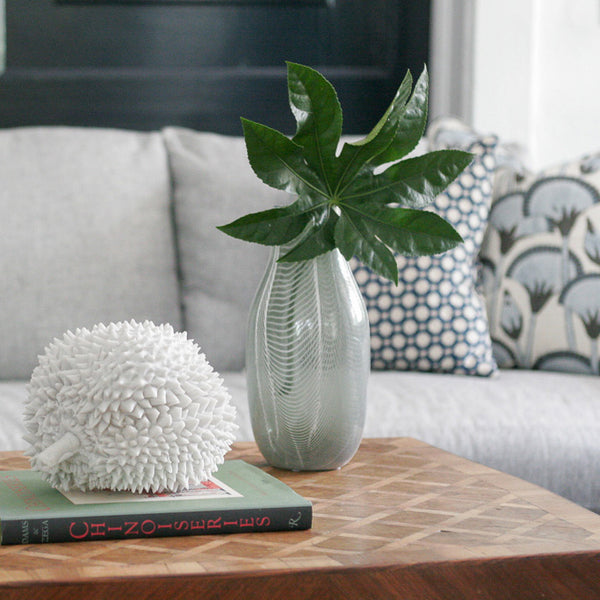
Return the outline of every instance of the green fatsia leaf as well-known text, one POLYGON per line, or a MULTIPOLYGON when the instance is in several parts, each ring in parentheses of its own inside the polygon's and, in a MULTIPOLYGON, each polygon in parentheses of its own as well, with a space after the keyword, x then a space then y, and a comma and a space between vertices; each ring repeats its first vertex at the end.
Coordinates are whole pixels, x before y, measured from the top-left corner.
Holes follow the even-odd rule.
POLYGON ((335 227, 335 244, 342 254, 348 261, 355 256, 374 271, 384 277, 398 284, 398 270, 395 258, 392 252, 387 248, 385 244, 378 240, 370 229, 368 222, 361 217, 358 213, 350 211, 343 211, 335 227))
POLYGON ((300 195, 311 194, 325 194, 325 186, 316 173, 309 168, 302 154, 302 148, 278 131, 246 119, 242 119, 246 147, 250 164, 255 173, 263 182, 272 187, 300 195))
POLYGON ((288 63, 288 86, 290 107, 297 122, 297 129, 292 141, 303 147, 304 156, 308 164, 327 185, 327 192, 331 197, 333 181, 335 174, 335 156, 342 129, 342 110, 334 88, 321 74, 311 68, 293 63, 288 63))
POLYGON ((360 141, 344 145, 340 154, 336 155, 342 129, 342 112, 334 87, 316 70, 288 62, 288 86, 290 106, 297 122, 296 133, 291 140, 278 131, 251 121, 242 120, 250 164, 261 180, 272 187, 297 194, 299 199, 290 206, 251 214, 218 228, 234 237, 262 244, 286 246, 286 252, 280 260, 286 262, 309 260, 337 247, 347 259, 356 256, 380 275, 398 283, 398 272, 394 252, 406 254, 435 254, 453 247, 462 239, 446 221, 433 213, 415 210, 427 206, 463 171, 472 158, 469 154, 454 150, 439 151, 398 162, 417 145, 423 133, 427 117, 428 79, 425 69, 412 91, 412 76, 407 74, 388 109, 369 134, 360 141))
POLYGON ((218 229, 231 236, 242 240, 267 245, 282 245, 290 242, 302 233, 313 217, 314 209, 306 209, 304 202, 297 201, 292 205, 249 214, 223 226, 219 226, 218 229))
POLYGON ((361 210, 353 207, 344 211, 357 219, 365 220, 371 233, 375 235, 385 244, 398 253, 409 255, 427 255, 438 254, 453 248, 464 240, 449 223, 435 213, 427 211, 401 208, 377 207, 366 203, 361 210))
POLYGON ((412 89, 412 76, 408 71, 394 99, 380 120, 373 129, 364 139, 350 143, 345 143, 337 160, 338 171, 336 185, 337 190, 343 189, 357 174, 365 165, 369 163, 389 146, 395 137, 399 121, 404 111, 405 105, 412 89))
POLYGON ((415 148, 423 135, 427 123, 429 78, 425 67, 417 82, 413 94, 403 110, 397 126, 395 138, 385 151, 379 154, 374 161, 374 165, 380 165, 401 159, 415 148))
POLYGON ((279 258, 279 262, 293 262, 311 259, 334 249, 335 245, 334 230, 339 216, 333 211, 326 211, 324 220, 312 227, 308 236, 303 237, 297 245, 283 256, 279 258))
POLYGON ((340 204, 356 205, 367 201, 378 205, 397 204, 412 208, 422 208, 429 205, 470 163, 473 157, 470 153, 457 150, 440 150, 393 164, 380 174, 362 172, 344 194, 340 204))

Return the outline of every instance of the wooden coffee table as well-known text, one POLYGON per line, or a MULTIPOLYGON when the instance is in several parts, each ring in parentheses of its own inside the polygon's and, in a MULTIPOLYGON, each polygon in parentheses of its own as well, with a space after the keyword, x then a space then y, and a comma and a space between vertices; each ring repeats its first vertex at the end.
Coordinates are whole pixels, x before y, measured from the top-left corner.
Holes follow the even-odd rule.
MULTIPOLYGON (((0 547, 0 598, 55 599, 204 599, 370 599, 534 599, 545 598, 577 600, 600 598, 600 516, 533 485, 411 439, 365 440, 353 461, 340 471, 308 473, 283 472, 266 466, 253 443, 236 444, 230 456, 263 466, 314 503, 313 529, 304 531, 0 547)), ((20 453, 0 453, 0 469, 25 468, 29 465, 20 453)))

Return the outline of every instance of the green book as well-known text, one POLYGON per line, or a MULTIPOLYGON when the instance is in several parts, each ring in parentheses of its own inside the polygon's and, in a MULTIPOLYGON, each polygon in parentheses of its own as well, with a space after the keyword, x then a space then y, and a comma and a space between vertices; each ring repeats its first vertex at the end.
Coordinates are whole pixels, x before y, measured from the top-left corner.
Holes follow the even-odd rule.
POLYGON ((312 504, 282 482, 258 468, 240 460, 231 460, 224 463, 210 480, 185 492, 170 494, 134 494, 126 492, 62 492, 52 487, 42 479, 40 473, 32 470, 0 471, 0 544, 20 544, 193 535, 309 529, 312 523, 312 504))

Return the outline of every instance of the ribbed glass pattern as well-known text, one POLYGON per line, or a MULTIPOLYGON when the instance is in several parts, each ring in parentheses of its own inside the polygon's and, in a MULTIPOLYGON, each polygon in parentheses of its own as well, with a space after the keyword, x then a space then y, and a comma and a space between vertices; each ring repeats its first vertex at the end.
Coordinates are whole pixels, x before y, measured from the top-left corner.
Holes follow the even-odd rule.
POLYGON ((347 463, 355 453, 361 438, 366 410, 366 388, 370 365, 369 326, 364 302, 348 264, 337 250, 308 261, 292 263, 276 263, 280 249, 276 248, 254 301, 249 320, 246 354, 249 402, 254 434, 259 447, 266 459, 274 466, 296 470, 316 470, 337 468, 347 463))

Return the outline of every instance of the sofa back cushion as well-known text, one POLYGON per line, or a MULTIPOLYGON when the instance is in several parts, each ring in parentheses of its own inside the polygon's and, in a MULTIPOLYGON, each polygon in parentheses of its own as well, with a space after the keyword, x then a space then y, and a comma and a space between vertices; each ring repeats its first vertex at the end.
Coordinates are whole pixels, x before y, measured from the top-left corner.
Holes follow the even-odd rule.
POLYGON ((51 340, 68 329, 91 326, 96 323, 131 319, 169 322, 177 329, 181 324, 170 203, 170 187, 167 157, 160 134, 63 127, 11 129, 0 131, 0 270, 1 276, 0 335, 0 379, 28 379, 40 353, 51 340))
POLYGON ((215 228, 232 221, 250 212, 255 212, 290 203, 292 197, 288 194, 268 187, 254 174, 248 162, 243 138, 200 132, 179 128, 168 128, 164 133, 171 163, 176 226, 180 258, 185 328, 205 353, 209 362, 219 371, 243 369, 245 362, 245 339, 249 308, 266 266, 269 251, 267 247, 235 240, 215 228))

